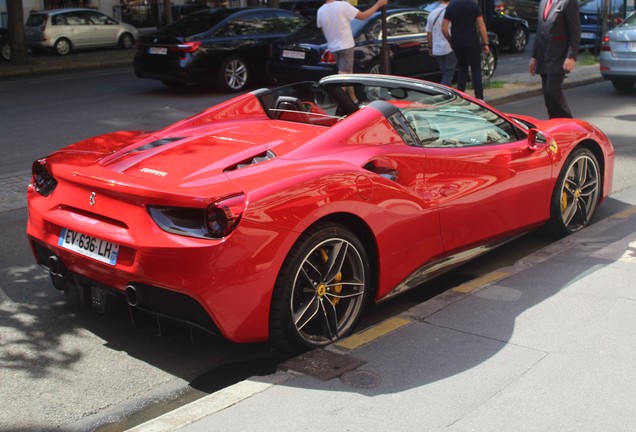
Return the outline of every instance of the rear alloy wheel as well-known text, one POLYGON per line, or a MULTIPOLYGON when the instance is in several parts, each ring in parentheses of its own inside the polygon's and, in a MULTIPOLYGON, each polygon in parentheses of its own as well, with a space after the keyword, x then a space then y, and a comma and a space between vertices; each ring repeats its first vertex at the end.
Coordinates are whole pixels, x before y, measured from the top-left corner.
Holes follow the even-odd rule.
POLYGON ((514 31, 511 49, 512 52, 520 52, 524 51, 528 41, 528 36, 523 28, 518 28, 514 31))
POLYGON ((381 74, 381 66, 379 61, 377 60, 372 60, 368 65, 366 71, 366 73, 371 74, 381 74))
POLYGON ((482 53, 481 57, 482 71, 482 80, 490 80, 494 73, 496 68, 496 64, 497 60, 491 49, 487 55, 482 53))
POLYGON ((130 49, 134 44, 134 40, 133 36, 129 33, 125 33, 120 36, 118 43, 118 46, 122 49, 130 49))
POLYGON ((0 47, 0 57, 1 59, 6 61, 10 61, 11 55, 11 50, 9 41, 4 41, 0 47))
POLYGON ((270 313, 270 341, 276 346, 286 351, 299 352, 314 348, 322 347, 350 334, 354 328, 361 314, 370 292, 370 272, 365 248, 355 235, 343 226, 337 224, 325 223, 312 228, 299 239, 290 252, 281 270, 275 286, 270 313))
POLYGON ((578 231, 589 225, 597 207, 601 190, 600 168, 596 156, 588 149, 582 148, 575 151, 569 156, 557 181, 551 201, 551 218, 549 225, 553 233, 560 238, 578 231))
POLYGON ((249 77, 249 70, 247 64, 244 59, 238 56, 228 56, 222 63, 219 70, 219 75, 217 81, 217 86, 219 90, 226 92, 238 92, 244 90, 247 85, 249 77))
POLYGON ((56 41, 56 42, 54 46, 55 53, 61 56, 67 55, 71 50, 71 44, 69 40, 65 38, 61 38, 56 41))

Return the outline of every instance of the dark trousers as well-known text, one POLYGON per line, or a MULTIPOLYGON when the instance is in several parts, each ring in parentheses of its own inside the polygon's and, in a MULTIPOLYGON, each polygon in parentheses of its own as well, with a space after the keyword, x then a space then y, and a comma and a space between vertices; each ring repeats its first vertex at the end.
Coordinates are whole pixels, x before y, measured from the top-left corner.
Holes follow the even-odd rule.
POLYGON ((566 74, 541 74, 542 86, 545 104, 547 109, 549 118, 572 118, 571 110, 565 98, 563 91, 563 82, 566 74))
POLYGON ((468 77, 468 69, 470 68, 475 97, 483 100, 484 96, 483 89, 481 63, 481 46, 473 46, 471 47, 453 47, 457 58, 457 65, 458 69, 457 74, 457 88, 462 91, 465 91, 468 77))

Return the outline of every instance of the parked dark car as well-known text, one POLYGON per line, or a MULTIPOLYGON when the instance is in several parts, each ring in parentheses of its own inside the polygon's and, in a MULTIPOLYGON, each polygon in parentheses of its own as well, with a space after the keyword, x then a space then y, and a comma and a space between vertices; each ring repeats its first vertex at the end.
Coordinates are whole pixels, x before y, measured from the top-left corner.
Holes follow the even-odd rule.
MULTIPOLYGON (((579 7, 581 27, 581 36, 580 45, 581 49, 589 49, 598 52, 601 44, 602 22, 602 15, 604 0, 581 0, 579 7)), ((625 19, 624 0, 610 0, 609 14, 607 18, 607 29, 611 30, 625 19)), ((633 4, 626 7, 628 13, 634 10, 633 4)))
POLYGON ((305 25, 306 19, 290 11, 274 8, 260 8, 256 9, 241 8, 203 10, 193 13, 149 35, 141 37, 134 61, 134 69, 137 77, 160 80, 168 86, 193 84, 215 84, 220 91, 235 92, 242 91, 259 77, 265 77, 265 66, 271 43, 275 40, 288 35, 305 25))
POLYGON ((538 17, 538 12, 540 0, 486 0, 486 2, 493 2, 495 10, 501 14, 508 15, 508 16, 520 18, 526 21, 532 31, 536 30, 538 17))
MULTIPOLYGON (((308 80, 316 80, 338 72, 333 55, 327 48, 327 44, 322 31, 314 20, 297 32, 272 44, 272 56, 267 63, 269 76, 274 82, 281 83, 308 80)), ((425 26, 428 13, 419 9, 410 8, 388 7, 387 12, 387 43, 390 54, 390 73, 395 75, 417 77, 432 80, 439 80, 440 74, 436 60, 428 54, 428 44, 425 26)), ((356 45, 354 56, 354 73, 381 73, 381 51, 382 43, 381 12, 377 12, 366 20, 352 20, 351 25, 356 45)), ((498 52, 496 34, 491 34, 492 55, 485 61, 486 75, 491 76, 496 66, 498 52)))
POLYGON ((11 56, 11 51, 9 37, 8 33, 8 29, 4 28, 0 28, 0 59, 2 60, 9 61, 11 56))
MULTIPOLYGON (((498 34, 499 48, 513 52, 522 52, 527 45, 529 39, 530 29, 527 21, 523 19, 503 14, 495 8, 492 0, 480 0, 483 15, 488 31, 498 34)), ((424 0, 424 4, 420 8, 429 13, 439 5, 438 1, 424 0)))

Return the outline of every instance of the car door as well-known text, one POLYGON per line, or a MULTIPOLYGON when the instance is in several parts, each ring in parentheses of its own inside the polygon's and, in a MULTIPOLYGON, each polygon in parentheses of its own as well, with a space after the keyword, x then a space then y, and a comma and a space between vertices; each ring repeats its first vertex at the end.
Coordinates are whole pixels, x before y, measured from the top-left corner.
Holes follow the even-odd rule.
POLYGON ((86 12, 86 19, 90 28, 90 44, 98 46, 115 45, 117 42, 117 37, 118 27, 116 22, 107 16, 98 12, 94 12, 86 12))
POLYGON ((427 164, 425 176, 427 188, 438 200, 441 234, 445 250, 454 251, 475 245, 483 244, 498 237, 535 226, 548 218, 551 192, 550 187, 552 175, 552 150, 547 145, 540 148, 531 148, 526 134, 503 117, 475 103, 464 101, 463 105, 443 107, 432 110, 424 108, 409 110, 406 115, 421 139, 426 151, 427 164))
POLYGON ((83 11, 73 11, 53 16, 53 23, 56 28, 57 37, 64 37, 69 39, 74 48, 84 47, 90 45, 90 29, 83 11))

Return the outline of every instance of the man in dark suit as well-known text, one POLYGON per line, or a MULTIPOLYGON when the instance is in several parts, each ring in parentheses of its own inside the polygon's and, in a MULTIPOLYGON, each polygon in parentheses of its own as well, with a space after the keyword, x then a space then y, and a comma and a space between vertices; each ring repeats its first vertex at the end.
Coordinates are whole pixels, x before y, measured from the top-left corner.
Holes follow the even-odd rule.
POLYGON ((535 42, 529 66, 529 73, 534 76, 536 72, 541 75, 544 98, 549 118, 571 118, 572 114, 563 93, 563 82, 565 74, 575 69, 580 41, 580 21, 578 0, 540 0, 538 23, 535 42))

